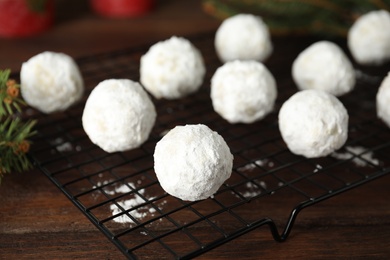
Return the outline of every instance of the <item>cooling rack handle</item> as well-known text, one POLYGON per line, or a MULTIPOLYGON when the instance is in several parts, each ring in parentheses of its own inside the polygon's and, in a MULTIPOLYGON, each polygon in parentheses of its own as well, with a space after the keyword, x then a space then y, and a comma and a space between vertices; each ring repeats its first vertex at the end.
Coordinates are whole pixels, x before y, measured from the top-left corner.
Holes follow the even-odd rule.
POLYGON ((306 205, 302 205, 300 204, 292 211, 288 220, 285 228, 282 234, 280 235, 277 227, 274 221, 270 218, 265 218, 254 222, 245 227, 240 229, 233 233, 232 233, 225 237, 219 239, 210 244, 203 246, 201 250, 197 250, 183 257, 180 257, 180 259, 191 259, 202 254, 202 253, 207 252, 227 242, 235 239, 250 232, 251 231, 265 225, 268 225, 274 239, 279 242, 284 242, 287 238, 292 228, 296 218, 301 209, 303 209, 306 205))
POLYGON ((275 223, 271 219, 269 225, 273 237, 276 241, 280 242, 284 242, 288 237, 291 231, 297 217, 300 211, 304 208, 312 204, 312 202, 308 203, 309 202, 305 202, 298 204, 291 212, 284 229, 283 233, 280 236, 275 223))

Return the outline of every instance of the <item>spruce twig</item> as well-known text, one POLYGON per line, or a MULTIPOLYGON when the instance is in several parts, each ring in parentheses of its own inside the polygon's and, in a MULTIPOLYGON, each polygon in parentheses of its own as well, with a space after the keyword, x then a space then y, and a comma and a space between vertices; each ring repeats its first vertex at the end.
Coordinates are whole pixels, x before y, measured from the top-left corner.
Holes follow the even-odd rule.
POLYGON ((37 132, 32 130, 37 120, 29 120, 25 123, 16 115, 21 113, 22 111, 21 107, 27 105, 19 96, 20 90, 20 86, 15 80, 9 79, 10 74, 10 70, 0 70, 0 184, 4 174, 14 171, 18 171, 19 172, 27 170, 31 168, 31 164, 26 155, 29 150, 31 143, 28 139, 37 132))
POLYGON ((340 36, 345 37, 350 27, 359 16, 369 11, 381 9, 390 10, 390 0, 369 0, 361 1, 339 0, 244 0, 202 0, 203 8, 205 12, 220 19, 226 19, 226 18, 239 13, 250 13, 261 16, 273 34, 313 34, 325 36, 340 36))
POLYGON ((48 4, 48 0, 26 0, 26 3, 30 10, 39 14, 44 12, 47 4, 48 4))

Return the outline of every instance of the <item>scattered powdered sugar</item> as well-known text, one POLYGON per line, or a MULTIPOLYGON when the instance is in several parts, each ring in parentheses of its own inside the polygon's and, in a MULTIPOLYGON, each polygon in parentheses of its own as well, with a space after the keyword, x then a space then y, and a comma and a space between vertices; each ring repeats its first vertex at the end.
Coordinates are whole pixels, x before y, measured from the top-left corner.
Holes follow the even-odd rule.
POLYGON ((66 142, 62 144, 56 146, 57 151, 62 152, 68 152, 73 150, 73 147, 71 143, 70 142, 66 142))
MULTIPOLYGON (((65 142, 64 138, 58 137, 57 138, 51 141, 50 140, 50 145, 55 146, 55 149, 59 152, 70 152, 74 150, 74 149, 77 151, 81 151, 81 147, 79 145, 73 146, 72 143, 68 142, 69 141, 65 142)), ((55 153, 54 149, 52 152, 55 153)))
MULTIPOLYGON (((114 180, 105 180, 101 182, 99 182, 101 181, 97 182, 97 184, 93 186, 93 189, 95 189, 106 185, 112 182, 114 180)), ((103 190, 106 194, 110 195, 114 195, 116 193, 115 190, 111 190, 107 188, 103 188, 103 190)), ((103 177, 102 173, 101 176, 99 173, 99 177, 103 177)))
MULTIPOLYGON (((241 192, 241 195, 246 198, 249 198, 254 197, 261 194, 262 191, 261 191, 260 187, 264 189, 267 189, 267 184, 263 181, 259 181, 261 182, 256 182, 256 184, 253 182, 247 182, 245 186, 248 189, 243 192, 241 192)), ((274 164, 273 162, 267 159, 259 159, 242 166, 237 169, 239 172, 252 171, 257 167, 263 167, 267 166, 267 167, 271 168, 275 165, 274 164)))
POLYGON ((247 190, 245 192, 241 193, 243 197, 248 198, 254 197, 261 194, 261 189, 258 187, 260 186, 264 189, 268 188, 267 187, 266 183, 264 181, 257 182, 255 182, 259 185, 257 185, 252 182, 247 182, 246 185, 247 190))
POLYGON ((379 165, 379 160, 373 157, 373 151, 369 151, 365 148, 360 146, 351 147, 353 146, 348 146, 344 148, 349 152, 342 153, 340 152, 334 152, 330 155, 333 157, 340 160, 347 160, 352 159, 352 162, 357 166, 363 167, 367 166, 371 166, 368 164, 368 162, 374 165, 379 165), (354 157, 355 155, 359 157, 354 157))
POLYGON ((316 164, 316 168, 313 170, 313 173, 315 173, 322 169, 324 167, 320 166, 322 165, 316 164))
MULTIPOLYGON (((151 208, 146 207, 146 206, 141 207, 137 207, 147 202, 140 195, 145 195, 145 191, 146 190, 142 189, 140 190, 139 191, 140 196, 139 194, 135 194, 133 198, 120 201, 119 201, 115 204, 110 205, 110 210, 112 211, 112 215, 114 216, 118 214, 121 214, 121 215, 118 216, 113 219, 114 222, 121 223, 135 223, 135 219, 141 219, 145 217, 150 213, 153 215, 154 212, 151 212, 151 208), (135 209, 130 211, 126 214, 122 214, 124 209, 124 211, 125 211, 132 208, 137 208, 135 209)), ((153 197, 151 197, 147 199, 153 199, 153 197)))
MULTIPOLYGON (((143 218, 147 216, 154 216, 157 210, 153 207, 147 206, 140 206, 143 204, 148 204, 148 201, 154 199, 154 197, 150 197, 145 194, 145 189, 141 189, 136 193, 131 194, 132 190, 136 189, 134 183, 130 182, 119 186, 114 188, 102 187, 109 184, 114 180, 105 180, 101 182, 100 181, 92 188, 97 188, 101 187, 107 195, 114 195, 119 193, 123 194, 128 193, 133 196, 129 199, 118 200, 115 204, 110 205, 110 209, 113 216, 118 215, 113 220, 114 222, 119 223, 135 223, 136 218, 138 220, 143 218), (126 214, 123 212, 128 210, 131 210, 126 214)), ((156 206, 160 207, 166 203, 166 201, 163 201, 156 206)), ((136 184, 141 184, 142 180, 138 180, 136 184)), ((99 177, 103 177, 101 174, 99 177)))
POLYGON ((56 139, 50 141, 50 145, 59 145, 63 143, 64 141, 64 139, 60 137, 59 137, 55 138, 56 139))
MULTIPOLYGON (((131 192, 131 190, 128 185, 121 185, 121 186, 115 189, 115 193, 126 193, 131 192)), ((131 186, 133 186, 132 184, 131 186)))
POLYGON ((274 163, 266 159, 260 159, 253 162, 247 164, 243 166, 238 168, 237 170, 241 172, 246 171, 251 171, 255 169, 255 168, 259 166, 262 167, 268 165, 268 167, 273 167, 274 165, 274 163))

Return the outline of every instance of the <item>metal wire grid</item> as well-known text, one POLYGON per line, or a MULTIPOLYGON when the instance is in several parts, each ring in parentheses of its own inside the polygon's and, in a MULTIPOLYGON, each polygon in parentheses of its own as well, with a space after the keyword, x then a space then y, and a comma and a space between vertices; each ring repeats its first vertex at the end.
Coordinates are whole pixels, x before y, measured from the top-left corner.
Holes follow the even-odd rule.
POLYGON ((348 142, 338 153, 342 155, 343 159, 332 156, 316 159, 307 159, 290 153, 281 139, 277 123, 277 113, 283 101, 296 91, 289 76, 289 68, 281 65, 282 59, 287 64, 298 54, 286 46, 284 55, 277 59, 271 59, 267 64, 277 79, 279 87, 279 95, 274 112, 262 121, 249 125, 229 124, 214 112, 210 103, 208 83, 212 74, 220 64, 214 52, 211 34, 193 39, 193 43, 201 50, 206 61, 208 72, 204 86, 198 93, 178 101, 154 100, 158 111, 157 121, 149 139, 142 147, 128 152, 108 154, 90 142, 81 125, 82 110, 89 91, 99 82, 108 78, 127 78, 138 79, 139 58, 148 48, 131 49, 84 58, 78 60, 88 89, 83 101, 65 112, 45 117, 32 109, 28 111, 30 117, 35 117, 39 120, 37 137, 31 155, 34 162, 65 195, 129 258, 139 258, 163 251, 168 256, 176 258, 192 258, 264 225, 268 225, 275 240, 283 241, 288 237, 298 213, 304 208, 384 175, 390 171, 390 131, 375 115, 375 94, 379 81, 360 81, 355 91, 341 99, 350 113, 350 132, 348 142), (189 123, 203 123, 219 133, 225 138, 235 157, 232 176, 211 199, 195 202, 185 202, 168 195, 160 187, 153 170, 153 153, 155 144, 169 128, 189 123), (292 211, 286 212, 269 206, 280 202, 292 211), (362 147, 366 149, 357 150, 350 147, 362 147))

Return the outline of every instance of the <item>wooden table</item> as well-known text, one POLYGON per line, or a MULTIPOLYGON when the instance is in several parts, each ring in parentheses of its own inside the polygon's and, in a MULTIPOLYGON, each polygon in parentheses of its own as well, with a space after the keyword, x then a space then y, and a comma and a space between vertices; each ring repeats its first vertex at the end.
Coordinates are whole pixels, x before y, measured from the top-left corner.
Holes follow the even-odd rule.
MULTIPOLYGON (((275 242, 266 227, 255 230, 237 239, 233 242, 223 245, 201 256, 200 259, 285 259, 289 258, 304 259, 354 259, 358 258, 377 259, 388 259, 390 255, 390 188, 390 175, 377 180, 304 210, 300 214, 288 240, 283 243, 275 242)), ((106 239, 60 191, 38 169, 27 172, 10 174, 5 177, 0 187, 0 259, 120 259, 124 258, 117 248, 106 239)), ((79 1, 68 1, 59 2, 57 24, 48 32, 39 36, 25 39, 0 39, 0 68, 10 68, 14 71, 18 71, 22 62, 42 51, 48 50, 65 52, 74 57, 78 57, 146 44, 167 38, 173 35, 190 35, 215 30, 221 22, 204 14, 201 9, 198 1, 160 1, 155 11, 143 17, 125 20, 102 19, 90 12, 86 3, 78 5, 79 1)), ((150 259, 158 258, 151 254, 150 259)))

